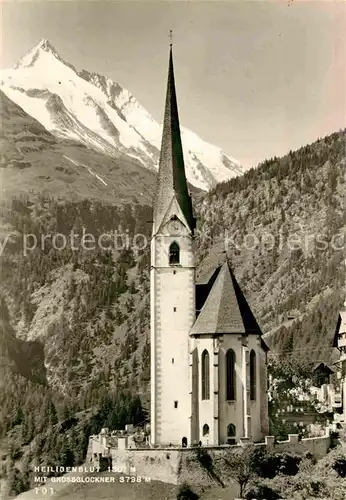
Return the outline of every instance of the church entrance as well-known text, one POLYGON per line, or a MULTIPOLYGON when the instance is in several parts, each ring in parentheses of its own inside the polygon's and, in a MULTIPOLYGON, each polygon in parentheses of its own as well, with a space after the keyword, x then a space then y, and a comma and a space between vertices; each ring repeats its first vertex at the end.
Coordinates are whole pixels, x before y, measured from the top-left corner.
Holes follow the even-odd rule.
POLYGON ((235 440, 236 433, 236 429, 234 425, 235 424, 229 424, 227 428, 227 443, 230 445, 235 445, 236 443, 236 438, 235 440))
POLYGON ((182 439, 182 446, 183 448, 187 447, 187 439, 188 438, 184 437, 182 439))

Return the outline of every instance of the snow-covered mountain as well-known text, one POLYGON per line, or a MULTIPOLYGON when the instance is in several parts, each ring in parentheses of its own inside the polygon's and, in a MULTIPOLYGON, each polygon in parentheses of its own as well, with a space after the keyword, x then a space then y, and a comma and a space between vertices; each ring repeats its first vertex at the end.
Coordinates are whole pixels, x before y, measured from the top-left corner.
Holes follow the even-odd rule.
MULTIPOLYGON (((91 148, 112 156, 127 155, 140 161, 143 166, 152 170, 157 168, 161 143, 162 126, 156 122, 150 114, 135 98, 130 92, 106 77, 83 70, 79 72, 70 64, 63 60, 49 41, 43 39, 12 69, 2 70, 1 88, 8 97, 39 122, 49 131, 59 137, 76 140, 91 148)), ((206 142, 189 130, 182 127, 182 139, 187 177, 190 183, 201 189, 207 190, 216 183, 241 174, 245 171, 239 163, 220 149, 206 142)))

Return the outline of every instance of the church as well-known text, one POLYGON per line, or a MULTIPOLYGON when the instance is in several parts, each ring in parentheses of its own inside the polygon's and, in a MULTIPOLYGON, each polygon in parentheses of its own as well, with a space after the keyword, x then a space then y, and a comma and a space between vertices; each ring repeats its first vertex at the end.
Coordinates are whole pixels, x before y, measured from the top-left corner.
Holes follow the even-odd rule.
POLYGON ((214 446, 238 443, 241 437, 253 442, 262 441, 269 432, 267 389, 267 346, 263 339, 261 330, 227 260, 204 281, 196 282, 195 234, 196 222, 186 179, 180 131, 171 46, 170 50, 168 79, 158 177, 153 206, 153 226, 151 244, 150 294, 151 308, 151 438, 151 446, 188 446, 200 444, 214 446))

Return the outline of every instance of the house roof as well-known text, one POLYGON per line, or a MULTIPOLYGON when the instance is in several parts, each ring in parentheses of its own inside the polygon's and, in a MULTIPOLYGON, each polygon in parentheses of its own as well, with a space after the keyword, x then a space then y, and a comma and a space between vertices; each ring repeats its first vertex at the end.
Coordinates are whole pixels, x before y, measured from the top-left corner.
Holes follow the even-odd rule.
POLYGON ((176 198, 188 224, 191 230, 195 228, 195 221, 193 214, 192 203, 187 184, 183 155, 176 95, 173 63, 172 48, 170 48, 169 65, 167 89, 162 138, 158 175, 156 189, 153 206, 154 224, 155 228, 158 229, 174 197, 176 198))
MULTIPOLYGON (((229 264, 226 261, 213 275, 214 281, 198 316, 190 332, 191 335, 202 334, 253 334, 262 335, 262 332, 254 316, 248 303, 245 298, 229 264)), ((197 290, 203 290, 199 287, 206 287, 207 284, 197 285, 197 290)), ((268 349, 263 340, 262 347, 268 349)))
POLYGON ((315 365, 313 369, 313 372, 317 371, 319 368, 321 372, 322 371, 327 372, 331 374, 335 372, 326 364, 322 362, 320 362, 315 365))

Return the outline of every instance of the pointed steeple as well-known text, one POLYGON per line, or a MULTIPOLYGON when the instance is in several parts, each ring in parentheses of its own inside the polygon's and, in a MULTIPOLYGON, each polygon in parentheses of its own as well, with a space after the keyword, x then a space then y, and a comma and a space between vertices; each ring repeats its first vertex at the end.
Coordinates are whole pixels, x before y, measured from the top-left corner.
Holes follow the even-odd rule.
POLYGON ((180 131, 175 85, 173 63, 172 44, 170 48, 168 79, 162 138, 158 177, 154 201, 154 226, 156 231, 160 225, 173 198, 176 198, 190 229, 193 230, 195 226, 195 221, 193 215, 192 204, 187 185, 180 131))

